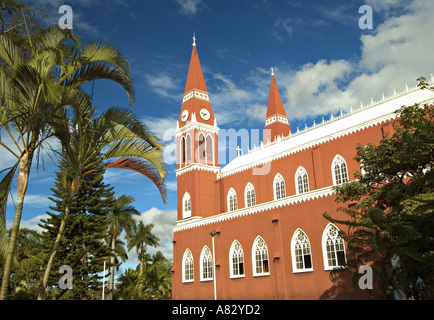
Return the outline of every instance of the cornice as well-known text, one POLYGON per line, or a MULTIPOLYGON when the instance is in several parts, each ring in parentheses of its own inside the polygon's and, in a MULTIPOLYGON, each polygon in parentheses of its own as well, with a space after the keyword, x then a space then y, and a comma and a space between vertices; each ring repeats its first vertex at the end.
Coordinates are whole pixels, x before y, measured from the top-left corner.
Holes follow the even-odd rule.
POLYGON ((176 177, 177 177, 187 172, 190 172, 195 170, 199 171, 203 171, 214 172, 217 176, 220 172, 220 167, 210 166, 198 163, 193 163, 187 166, 176 170, 176 177))
POLYGON ((176 232, 195 228, 217 223, 228 220, 234 219, 275 209, 279 207, 283 207, 299 203, 318 199, 334 195, 333 186, 324 188, 297 195, 290 196, 279 200, 275 200, 255 205, 251 207, 239 209, 231 212, 227 212, 204 218, 200 217, 192 217, 195 219, 188 219, 177 221, 175 226, 173 227, 173 231, 176 232))

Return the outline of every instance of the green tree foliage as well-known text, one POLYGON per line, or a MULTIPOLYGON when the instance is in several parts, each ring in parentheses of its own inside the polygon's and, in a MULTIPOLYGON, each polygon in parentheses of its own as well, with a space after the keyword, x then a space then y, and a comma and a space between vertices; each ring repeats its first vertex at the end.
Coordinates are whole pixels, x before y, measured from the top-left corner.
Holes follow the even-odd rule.
POLYGON ((171 275, 170 271, 172 267, 172 262, 166 259, 160 251, 157 251, 152 257, 148 254, 144 255, 143 260, 147 262, 143 265, 144 271, 140 272, 140 266, 138 266, 138 270, 127 269, 124 274, 119 277, 117 282, 115 294, 115 299, 120 300, 167 300, 171 298, 171 292, 172 288, 171 283, 171 275))
MULTIPOLYGON (((103 240, 107 233, 109 220, 108 215, 114 202, 112 187, 106 185, 103 181, 103 170, 89 172, 81 181, 79 190, 74 197, 65 227, 64 234, 60 242, 57 253, 50 276, 48 287, 54 288, 50 292, 46 292, 51 299, 85 300, 98 298, 101 291, 101 274, 103 270, 104 261, 109 259, 111 252, 110 245, 103 240), (61 265, 67 265, 71 267, 73 272, 73 289, 63 290, 57 288, 60 276, 58 272, 61 265)), ((64 208, 69 198, 69 183, 72 179, 74 173, 67 161, 64 157, 61 161, 59 171, 56 176, 56 182, 51 200, 56 204, 49 208, 56 213, 48 212, 50 218, 43 220, 41 226, 45 230, 43 234, 46 254, 49 255, 64 213, 64 208)), ((100 166, 102 161, 98 154, 94 159, 94 166, 100 166)))
MULTIPOLYGON (((432 282, 434 263, 434 178, 432 169, 434 164, 434 106, 403 106, 398 112, 396 131, 391 137, 385 136, 378 145, 357 146, 357 155, 355 159, 361 164, 361 171, 356 173, 357 180, 335 187, 338 202, 347 203, 346 207, 339 208, 350 216, 350 220, 344 221, 333 219, 331 214, 323 214, 328 220, 345 224, 349 227, 348 232, 342 234, 349 248, 356 256, 348 261, 348 267, 357 269, 362 264, 372 264, 379 285, 385 297, 391 297, 392 292, 391 287, 411 295, 410 284, 414 285, 418 274, 425 275, 425 282, 432 282)), ((433 292, 426 291, 427 296, 434 298, 433 292)), ((359 275, 355 271, 355 281, 359 275)))

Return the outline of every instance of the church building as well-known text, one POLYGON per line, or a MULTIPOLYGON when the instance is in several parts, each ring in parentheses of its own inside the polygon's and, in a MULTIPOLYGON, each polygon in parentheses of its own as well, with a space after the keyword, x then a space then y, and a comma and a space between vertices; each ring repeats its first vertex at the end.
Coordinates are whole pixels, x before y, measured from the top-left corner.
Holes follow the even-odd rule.
POLYGON ((353 286, 350 272, 344 272, 338 280, 332 281, 330 275, 332 269, 344 265, 351 254, 339 234, 342 225, 332 224, 322 216, 326 212, 335 218, 349 219, 344 213, 336 211, 338 207, 351 204, 336 203, 332 187, 355 179, 354 172, 361 170, 359 163, 354 160, 357 145, 378 144, 384 135, 393 133, 394 112, 403 105, 434 103, 434 92, 411 87, 357 109, 296 132, 291 129, 273 71, 271 77, 267 111, 264 126, 264 135, 261 145, 237 157, 223 167, 219 166, 218 151, 219 131, 199 59, 197 47, 194 39, 190 63, 176 131, 177 155, 177 221, 174 227, 172 282, 172 299, 194 300, 301 299, 369 299, 369 293, 353 286))

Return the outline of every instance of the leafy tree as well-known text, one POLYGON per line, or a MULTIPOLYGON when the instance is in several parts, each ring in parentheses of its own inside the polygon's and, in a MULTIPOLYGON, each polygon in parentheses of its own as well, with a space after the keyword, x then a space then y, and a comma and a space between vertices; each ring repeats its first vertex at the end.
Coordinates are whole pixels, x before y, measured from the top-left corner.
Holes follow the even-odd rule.
MULTIPOLYGON (((355 254, 355 258, 348 261, 348 267, 357 269, 362 264, 373 264, 376 279, 385 297, 391 298, 393 292, 391 288, 409 293, 410 284, 414 284, 417 274, 426 275, 426 281, 431 281, 434 264, 434 178, 432 169, 434 164, 434 106, 404 106, 397 111, 396 130, 391 137, 385 136, 378 145, 357 146, 356 160, 360 163, 362 170, 356 173, 357 180, 335 187, 338 202, 350 204, 339 209, 351 216, 349 221, 336 220, 326 213, 325 217, 329 220, 347 225, 349 232, 343 234, 350 250, 355 254)), ((355 271, 355 281, 359 275, 355 271)))

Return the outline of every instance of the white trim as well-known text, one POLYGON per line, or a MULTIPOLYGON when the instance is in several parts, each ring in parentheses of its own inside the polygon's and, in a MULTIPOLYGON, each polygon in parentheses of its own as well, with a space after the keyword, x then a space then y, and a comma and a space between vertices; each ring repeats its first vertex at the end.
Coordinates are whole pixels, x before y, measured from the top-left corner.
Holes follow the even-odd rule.
POLYGON ((183 95, 183 100, 182 104, 193 98, 195 98, 201 100, 210 102, 209 95, 207 92, 195 89, 193 89, 183 95))
POLYGON ((218 167, 213 166, 209 166, 202 164, 197 163, 193 163, 185 167, 177 169, 175 172, 177 177, 186 172, 189 172, 195 170, 201 171, 201 170, 205 171, 214 172, 217 176, 220 172, 220 168, 218 167))
POLYGON ((175 129, 175 135, 178 136, 183 134, 184 132, 189 131, 194 129, 198 129, 199 131, 211 133, 218 133, 220 128, 215 125, 210 125, 203 123, 197 121, 196 118, 195 113, 192 113, 192 120, 188 122, 183 127, 175 129))
POLYGON ((236 158, 228 164, 222 170, 222 177, 228 176, 260 166, 290 155, 322 144, 339 138, 389 121, 397 117, 395 111, 406 105, 423 104, 432 103, 434 100, 434 93, 429 90, 422 90, 419 88, 407 89, 402 93, 396 94, 391 98, 379 101, 378 103, 372 102, 367 106, 361 106, 359 110, 353 110, 349 112, 322 122, 321 124, 315 124, 311 127, 285 137, 279 142, 272 142, 262 145, 242 156, 236 158))
POLYGON ((228 220, 271 210, 279 207, 283 207, 299 203, 322 198, 334 195, 333 186, 314 190, 304 194, 291 196, 278 200, 274 200, 264 203, 258 204, 255 206, 248 208, 242 208, 232 212, 227 212, 218 214, 204 218, 195 216, 186 220, 179 220, 173 228, 173 232, 177 232, 213 224, 228 220))

